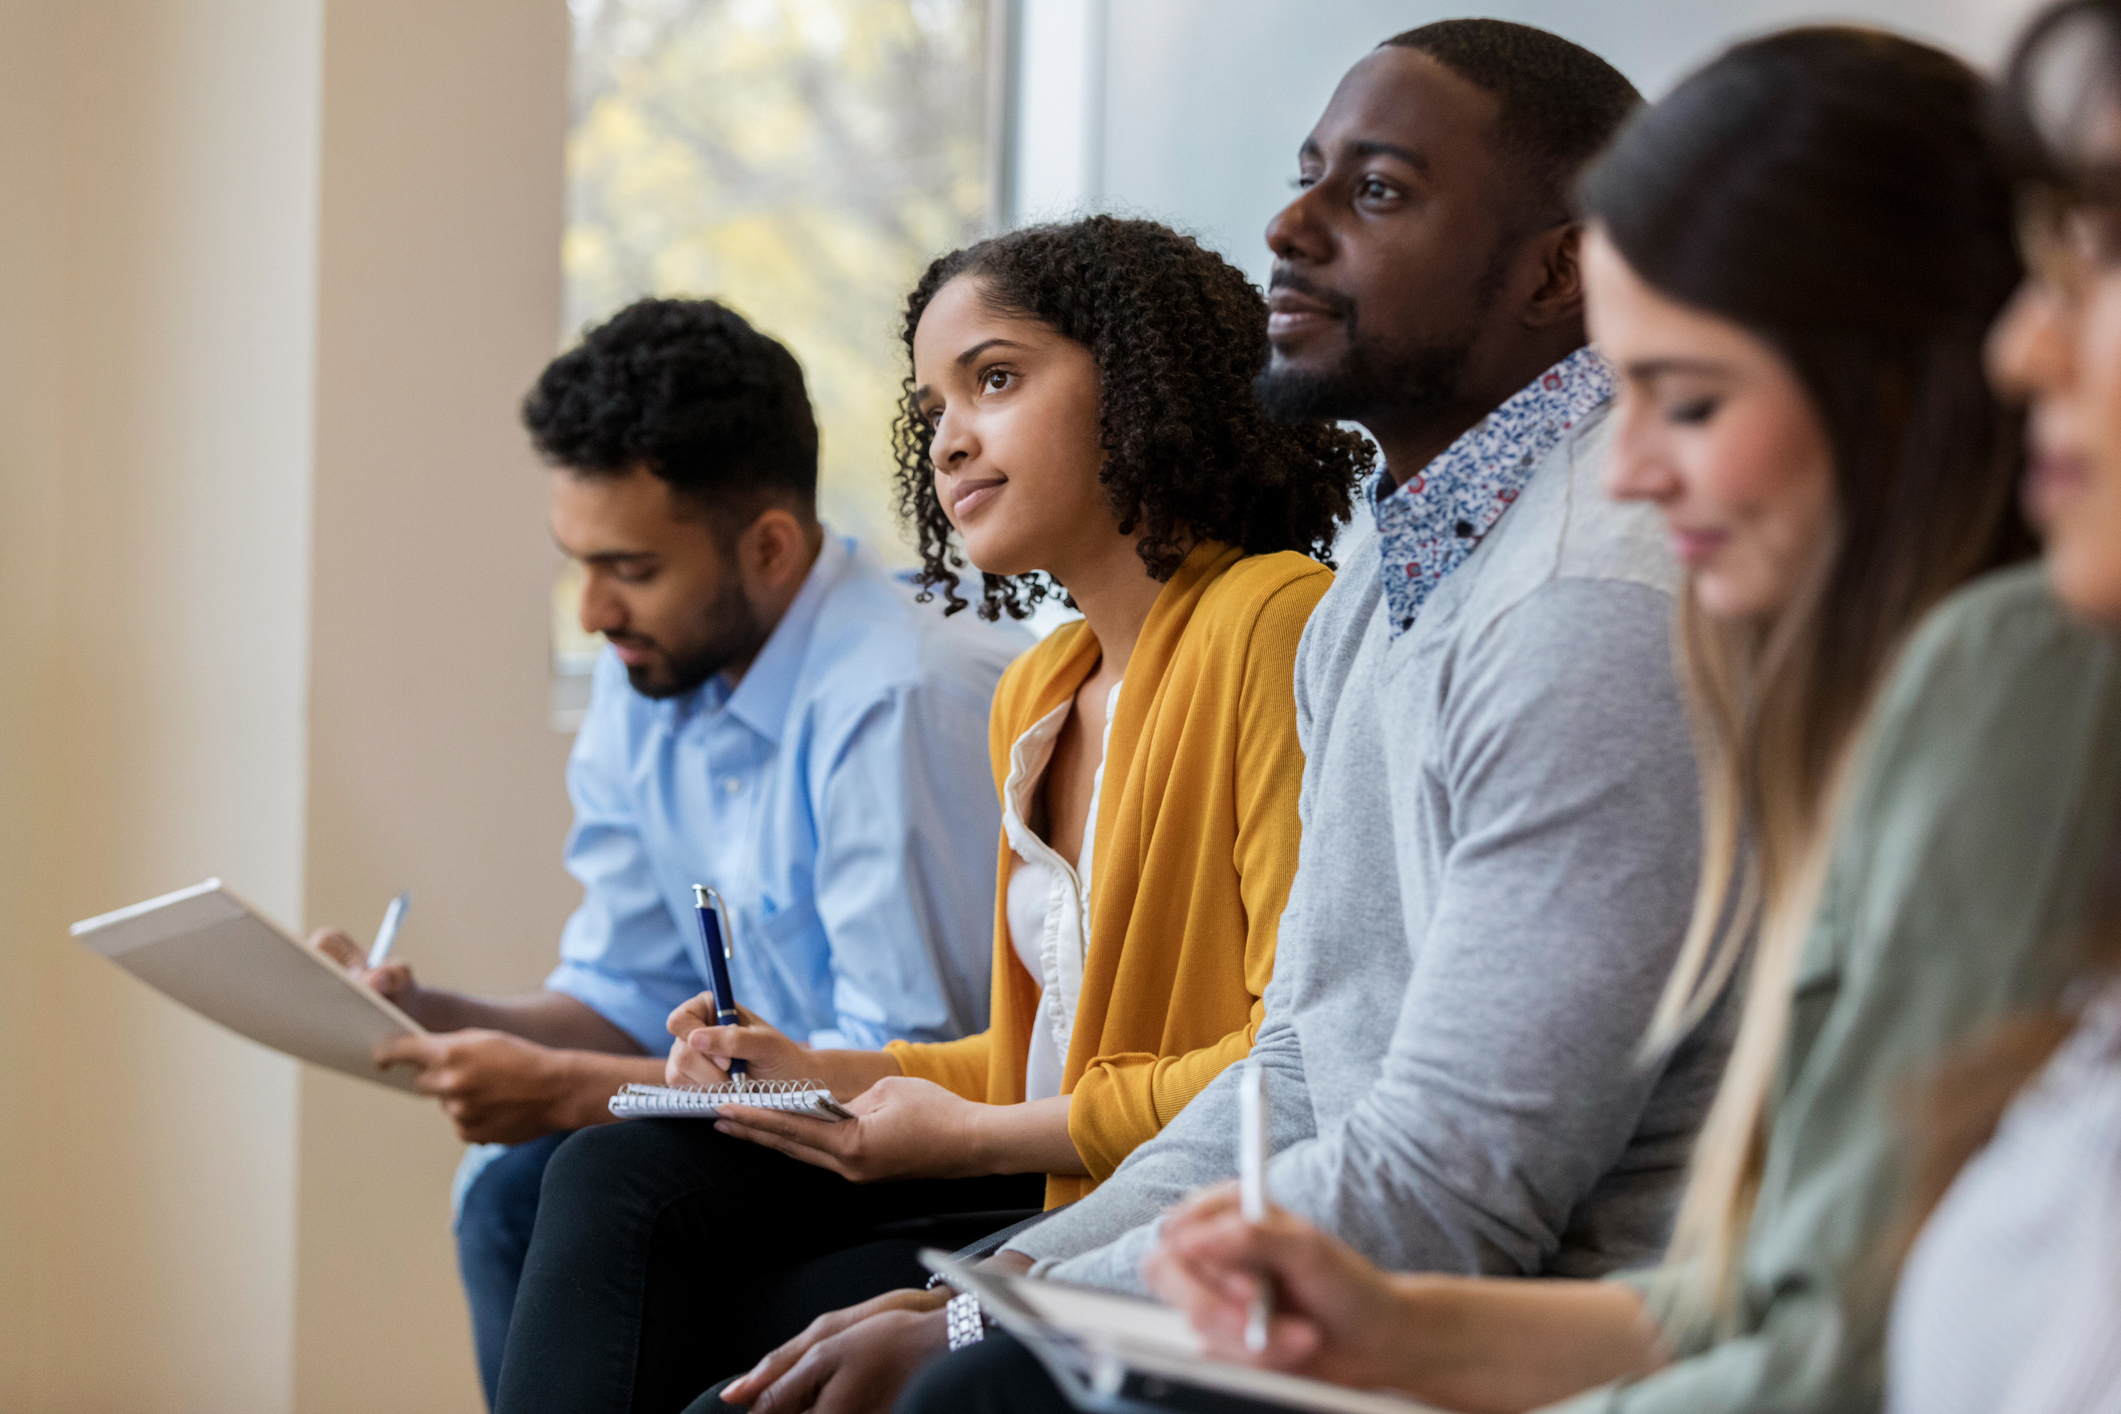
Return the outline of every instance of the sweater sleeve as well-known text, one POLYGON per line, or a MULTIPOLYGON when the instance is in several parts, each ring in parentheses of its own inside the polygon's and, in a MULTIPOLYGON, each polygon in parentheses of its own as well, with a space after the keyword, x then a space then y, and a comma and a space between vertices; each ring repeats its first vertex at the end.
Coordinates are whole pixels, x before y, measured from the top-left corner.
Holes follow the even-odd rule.
POLYGON ((1667 1369, 1638 1382, 1596 1390, 1559 1406, 1574 1414, 1736 1414, 1774 1409, 1876 1411, 1891 1272, 1880 1261, 1903 1203, 1902 1124, 1906 1087, 1951 1050, 2014 1009, 2052 1003, 2069 971, 2072 938, 2111 838, 2121 732, 2121 677, 2112 648, 2060 620, 2037 582, 2022 575, 1994 580, 1929 621, 1881 701, 1832 851, 1821 914, 1792 998, 1791 1050, 1744 1262, 1739 1334, 1712 1344, 1695 1339, 1667 1369))
POLYGON ((1095 1179, 1108 1179, 1127 1155, 1159 1132, 1223 1070, 1250 1052, 1264 1017, 1263 995, 1272 975, 1279 924, 1297 865, 1304 756, 1297 738, 1293 687, 1296 651, 1307 620, 1331 579, 1322 571, 1291 582, 1264 603, 1248 634, 1238 704, 1234 773, 1238 819, 1233 861, 1245 914, 1244 974, 1253 1001, 1246 1022, 1208 1045, 1169 1057, 1138 1053, 1093 1059, 1073 1088, 1069 1116, 1070 1136, 1095 1179))
MULTIPOLYGON (((1390 1270, 1528 1275, 1547 1272, 1573 1218, 1631 1144, 1662 1071, 1638 1063, 1638 1048, 1689 918, 1698 829, 1692 745, 1670 668, 1668 598, 1633 583, 1564 579, 1542 585, 1491 627, 1455 669, 1431 768, 1447 775, 1451 837, 1405 994, 1377 1001, 1397 1014, 1377 1079, 1335 1125, 1274 1158, 1269 1175, 1274 1198, 1390 1270)), ((1653 1193, 1631 1222, 1646 1228, 1665 1202, 1653 1193)))
MULTIPOLYGON (((1154 1244, 1159 1214, 1197 1188, 1236 1176, 1233 1136, 1237 1132, 1238 1106, 1234 1072, 1226 1069, 1167 1127, 1128 1156, 1109 1180, 1081 1199, 1013 1238, 1005 1247, 1033 1258, 1035 1274, 1077 1284, 1146 1294, 1139 1266, 1154 1244)), ((1312 1136, 1313 1111, 1306 1085, 1299 1036, 1287 1019, 1286 980, 1271 982, 1265 1000, 1266 1017, 1250 1055, 1265 1071, 1272 1130, 1269 1146, 1277 1152, 1312 1136)))
POLYGON ((884 1049, 896 1059, 903 1073, 910 1077, 929 1080, 963 1098, 984 1103, 989 1099, 990 1032, 983 1032, 946 1042, 924 1043, 892 1041, 884 1049))

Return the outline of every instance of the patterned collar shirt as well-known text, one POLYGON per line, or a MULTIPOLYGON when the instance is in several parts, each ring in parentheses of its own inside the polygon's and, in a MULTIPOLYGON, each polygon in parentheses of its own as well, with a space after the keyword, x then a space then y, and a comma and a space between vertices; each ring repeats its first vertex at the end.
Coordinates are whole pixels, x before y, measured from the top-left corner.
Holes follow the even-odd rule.
POLYGON ((1588 345, 1554 365, 1461 436, 1450 447, 1395 490, 1389 470, 1380 470, 1369 492, 1379 536, 1383 586, 1394 640, 1411 626, 1432 591, 1469 556, 1522 491, 1536 466, 1578 421, 1613 397, 1615 381, 1610 365, 1588 345))

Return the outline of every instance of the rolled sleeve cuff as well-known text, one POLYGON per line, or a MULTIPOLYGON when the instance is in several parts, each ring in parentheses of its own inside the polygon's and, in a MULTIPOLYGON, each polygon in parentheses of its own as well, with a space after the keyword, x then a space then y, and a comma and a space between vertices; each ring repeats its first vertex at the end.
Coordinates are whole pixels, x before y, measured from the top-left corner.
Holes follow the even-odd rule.
MULTIPOLYGON (((1541 1408, 1536 1414, 1618 1414, 1629 1407, 1632 1393, 1642 1387, 1642 1381, 1621 1381, 1599 1386, 1541 1408)), ((1610 1273, 1601 1280, 1631 1290, 1642 1300, 1646 1319, 1656 1322, 1656 1297, 1666 1278, 1665 1270, 1655 1265, 1610 1273)), ((1688 1408, 1683 1398, 1674 1408, 1688 1408)), ((1685 1352, 1680 1352, 1680 1361, 1685 1362, 1685 1352)), ((1657 1375, 1647 1377, 1654 1385, 1657 1375)))
POLYGON ((565 961, 545 980, 545 989, 573 997, 634 1039, 648 1055, 661 1055, 667 1051, 671 1040, 666 1023, 675 1004, 660 996, 651 996, 634 981, 565 961))

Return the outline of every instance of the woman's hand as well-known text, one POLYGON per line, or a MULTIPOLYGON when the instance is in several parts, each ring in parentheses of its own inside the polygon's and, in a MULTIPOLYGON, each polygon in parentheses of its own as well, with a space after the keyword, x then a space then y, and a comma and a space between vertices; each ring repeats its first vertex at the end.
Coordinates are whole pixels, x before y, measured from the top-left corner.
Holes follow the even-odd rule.
POLYGON ((833 1171, 854 1182, 915 1178, 972 1177, 994 1172, 984 1139, 982 1120, 993 1107, 963 1099, 931 1081, 895 1076, 878 1080, 847 1105, 856 1118, 840 1122, 722 1103, 715 1129, 833 1171))
POLYGON ((1656 1371, 1671 1358, 1659 1330, 1632 1289, 1609 1282, 1384 1273, 1333 1237, 1276 1208, 1257 1224, 1244 1221, 1235 1184, 1224 1184, 1172 1211, 1142 1271, 1151 1288, 1184 1311, 1214 1356, 1358 1387, 1400 1389, 1441 1408, 1499 1413, 1537 1409, 1596 1386, 1656 1371), (1244 1336, 1250 1304, 1266 1283, 1274 1300, 1264 1351, 1249 1351, 1244 1336))
POLYGON ((675 1038, 666 1065, 666 1082, 672 1085, 716 1086, 727 1082, 730 1061, 742 1058, 747 1064, 747 1077, 759 1080, 792 1080, 818 1077, 810 1049, 784 1035, 741 1006, 736 1008, 741 1025, 718 1027, 714 994, 709 990, 674 1009, 665 1025, 675 1038))
POLYGON ((1214 1188, 1174 1210, 1163 1222, 1159 1243, 1143 1264, 1144 1277, 1155 1292, 1184 1311, 1214 1357, 1366 1388, 1401 1384, 1414 1330, 1401 1293, 1392 1279, 1340 1242, 1277 1208, 1258 1224, 1243 1220, 1235 1183, 1214 1188), (1245 1338, 1249 1309, 1264 1288, 1272 1293, 1273 1304, 1265 1350, 1249 1350, 1245 1338))

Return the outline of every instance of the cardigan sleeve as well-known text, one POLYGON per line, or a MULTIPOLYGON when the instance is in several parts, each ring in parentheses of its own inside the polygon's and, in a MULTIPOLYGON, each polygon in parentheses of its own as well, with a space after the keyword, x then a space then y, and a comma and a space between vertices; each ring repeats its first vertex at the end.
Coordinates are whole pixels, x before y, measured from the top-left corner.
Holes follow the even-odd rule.
POLYGON ((958 1040, 929 1043, 889 1042, 884 1049, 896 1059, 904 1075, 932 1081, 962 1098, 985 1103, 989 1098, 990 1034, 984 1031, 958 1040))
POLYGON ((1278 929, 1296 869, 1300 834, 1298 805, 1305 763, 1296 728, 1294 673, 1297 646, 1310 614, 1332 581, 1322 568, 1286 584, 1264 602, 1247 639, 1239 696, 1234 770, 1238 819, 1234 854, 1245 918, 1244 973, 1252 1001, 1246 1023, 1205 1046, 1172 1056, 1133 1053, 1094 1058, 1074 1086, 1069 1115, 1070 1136, 1093 1178, 1101 1182, 1139 1145, 1155 1135, 1226 1067, 1248 1055, 1264 1016, 1263 993, 1272 975, 1278 929))

